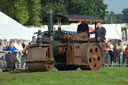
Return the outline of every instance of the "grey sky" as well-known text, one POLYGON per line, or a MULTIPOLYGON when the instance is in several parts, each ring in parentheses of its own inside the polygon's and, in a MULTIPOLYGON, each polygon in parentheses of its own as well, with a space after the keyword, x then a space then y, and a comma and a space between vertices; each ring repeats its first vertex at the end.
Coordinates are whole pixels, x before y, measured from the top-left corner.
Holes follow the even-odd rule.
POLYGON ((107 11, 112 11, 116 13, 121 13, 121 12, 124 8, 128 8, 128 0, 104 0, 104 3, 108 5, 107 11))

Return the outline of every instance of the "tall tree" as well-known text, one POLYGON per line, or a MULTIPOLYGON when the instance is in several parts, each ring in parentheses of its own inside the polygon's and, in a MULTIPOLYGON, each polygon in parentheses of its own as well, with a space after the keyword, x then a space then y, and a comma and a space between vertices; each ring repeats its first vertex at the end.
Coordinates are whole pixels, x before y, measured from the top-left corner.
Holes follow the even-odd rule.
POLYGON ((40 0, 28 0, 28 6, 29 18, 27 24, 27 25, 40 26, 41 25, 40 22, 41 18, 40 20, 40 8, 41 10, 40 0))
POLYGON ((0 10, 6 14, 19 22, 19 23, 24 24, 27 22, 29 17, 28 13, 27 2, 26 4, 25 0, 1 0, 0 5, 0 10))
POLYGON ((124 21, 123 14, 116 14, 115 17, 115 23, 124 23, 124 21))
POLYGON ((85 15, 92 16, 96 16, 104 18, 105 16, 107 5, 106 6, 103 2, 103 0, 70 0, 68 6, 68 13, 70 14, 77 15, 75 14, 80 15, 85 15))
POLYGON ((114 23, 112 24, 119 23, 124 23, 124 21, 123 14, 116 14, 113 12, 109 12, 106 14, 105 23, 110 24, 111 24, 114 23))
POLYGON ((127 23, 128 23, 128 8, 124 8, 126 9, 123 9, 122 13, 123 13, 124 18, 124 22, 127 23))
POLYGON ((20 23, 26 25, 30 25, 39 26, 40 24, 40 0, 1 0, 0 3, 0 11, 4 12, 6 14, 16 20, 20 23))
POLYGON ((42 18, 47 16, 49 10, 51 10, 56 14, 67 14, 66 6, 65 1, 66 0, 42 0, 41 3, 41 12, 42 18))
POLYGON ((53 10, 55 14, 56 12, 56 14, 58 13, 63 14, 78 15, 85 15, 92 16, 96 16, 104 18, 105 16, 107 5, 106 6, 103 2, 103 0, 42 0, 41 2, 42 12, 41 10, 42 14, 42 17, 45 17, 47 15, 47 11, 49 10, 53 10))

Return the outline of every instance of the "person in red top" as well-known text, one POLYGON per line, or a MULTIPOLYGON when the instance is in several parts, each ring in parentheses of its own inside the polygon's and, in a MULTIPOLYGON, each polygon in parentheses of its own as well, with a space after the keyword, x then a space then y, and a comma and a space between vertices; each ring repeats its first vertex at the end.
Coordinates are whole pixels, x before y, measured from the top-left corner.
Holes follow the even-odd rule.
POLYGON ((111 54, 113 51, 113 46, 111 42, 112 41, 108 41, 105 45, 105 49, 104 58, 103 63, 104 61, 104 65, 111 66, 109 65, 113 65, 113 59, 111 54), (111 62, 110 60, 111 58, 111 62))
POLYGON ((125 49, 125 53, 124 53, 126 61, 126 65, 128 68, 128 43, 127 46, 125 49))

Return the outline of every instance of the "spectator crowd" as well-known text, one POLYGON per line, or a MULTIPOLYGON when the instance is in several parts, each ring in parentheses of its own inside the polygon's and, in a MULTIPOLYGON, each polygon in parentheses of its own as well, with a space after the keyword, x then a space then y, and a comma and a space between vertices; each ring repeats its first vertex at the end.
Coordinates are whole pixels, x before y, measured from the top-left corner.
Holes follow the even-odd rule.
POLYGON ((13 41, 8 42, 5 46, 3 40, 0 40, 0 69, 4 69, 15 70, 26 68, 26 56, 28 52, 28 45, 33 44, 37 43, 36 42, 36 38, 35 36, 32 37, 32 41, 28 43, 28 42, 21 40, 16 40, 15 42, 13 41))
POLYGON ((106 44, 105 45, 105 50, 103 58, 103 62, 105 66, 110 66, 117 65, 121 66, 125 64, 128 68, 128 41, 127 41, 123 43, 122 42, 121 40, 118 40, 116 44, 116 42, 112 43, 111 39, 109 42, 108 40, 106 44))

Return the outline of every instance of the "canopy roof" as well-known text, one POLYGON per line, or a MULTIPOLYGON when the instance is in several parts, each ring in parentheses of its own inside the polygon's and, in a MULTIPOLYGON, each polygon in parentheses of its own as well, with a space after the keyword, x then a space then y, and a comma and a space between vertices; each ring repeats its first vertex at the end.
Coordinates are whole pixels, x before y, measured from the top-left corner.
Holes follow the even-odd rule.
POLYGON ((103 19, 95 16, 91 16, 79 15, 54 15, 55 20, 57 18, 61 18, 63 21, 64 19, 71 22, 78 21, 84 21, 95 22, 99 22, 103 21, 103 19))
MULTIPOLYGON (((56 23, 60 24, 61 23, 68 23, 68 22, 72 23, 81 21, 88 22, 102 22, 103 20, 103 19, 95 16, 91 16, 79 15, 65 15, 53 14, 53 22, 56 23)), ((44 17, 46 18, 43 18, 43 22, 48 22, 48 17, 44 17)))

